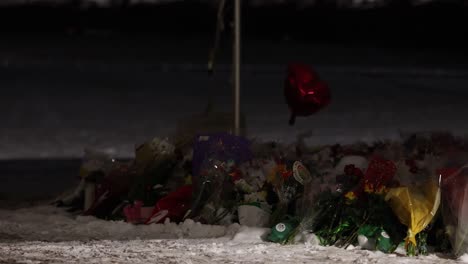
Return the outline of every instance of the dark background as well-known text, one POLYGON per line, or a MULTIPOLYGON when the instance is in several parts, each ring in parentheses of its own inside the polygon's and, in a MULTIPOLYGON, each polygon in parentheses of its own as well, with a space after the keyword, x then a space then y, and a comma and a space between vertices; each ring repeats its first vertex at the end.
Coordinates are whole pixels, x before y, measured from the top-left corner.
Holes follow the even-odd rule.
MULTIPOLYGON (((312 41, 322 43, 363 43, 383 45, 392 48, 438 47, 442 48, 463 47, 466 43, 468 5, 452 1, 434 1, 424 5, 413 5, 408 1, 394 1, 381 7, 371 8, 339 8, 331 4, 320 4, 300 8, 295 4, 267 5, 256 6, 244 5, 242 14, 243 22, 243 33, 246 38, 264 38, 274 41, 280 40, 286 35, 293 40, 302 41, 312 41)), ((169 4, 145 5, 137 5, 103 8, 82 8, 72 5, 30 5, 4 7, 0 9, 0 28, 2 32, 17 33, 74 33, 79 34, 87 30, 102 30, 128 34, 154 34, 161 33, 181 36, 205 34, 212 34, 215 26, 217 6, 213 4, 206 4, 195 1, 182 1, 169 4)), ((229 22, 232 17, 232 1, 228 1, 225 21, 229 22)))
MULTIPOLYGON (((244 5, 242 15, 242 29, 244 49, 243 58, 245 63, 262 64, 284 63, 294 58, 289 52, 273 50, 275 45, 281 45, 286 49, 294 50, 297 45, 309 46, 309 50, 301 50, 301 56, 312 56, 314 64, 343 64, 347 65, 374 64, 382 65, 399 63, 435 66, 465 67, 467 60, 466 50, 468 35, 468 6, 461 1, 433 1, 423 5, 414 5, 409 1, 393 0, 382 6, 374 8, 339 8, 330 1, 300 8, 295 4, 262 5, 258 6, 244 5), (257 51, 269 51, 275 55, 257 56, 257 51), (379 49, 379 57, 364 51, 365 50, 379 49), (318 50, 316 46, 335 47, 335 50, 318 50)), ((0 8, 1 53, 5 54, 13 48, 18 57, 29 56, 33 58, 48 56, 55 59, 59 57, 103 59, 108 62, 121 61, 126 56, 130 59, 151 58, 151 63, 206 63, 210 49, 213 45, 217 6, 196 1, 180 1, 169 4, 116 6, 105 8, 92 7, 79 9, 79 1, 74 5, 41 5, 13 6, 0 8)), ((228 1, 225 17, 226 31, 222 34, 220 50, 217 62, 229 64, 231 60, 231 41, 232 1, 228 1)))
MULTIPOLYGON (((227 29, 222 35, 214 73, 210 74, 207 69, 208 55, 213 45, 216 19, 216 5, 186 1, 171 4, 104 8, 80 8, 76 5, 61 6, 45 5, 11 6, 0 8, 0 199, 6 201, 50 198, 74 183, 84 147, 92 147, 106 151, 117 157, 132 157, 134 145, 155 136, 163 137, 171 135, 179 121, 203 110, 210 101, 218 112, 232 110, 230 74, 232 33, 230 27, 232 8, 228 6, 225 18, 227 29)), ((242 110, 246 117, 248 137, 291 142, 301 133, 310 132, 309 143, 314 144, 347 143, 358 140, 371 141, 384 138, 397 139, 401 132, 447 130, 464 136, 467 130, 468 60, 466 49, 468 32, 468 9, 466 5, 451 1, 440 1, 414 7, 406 1, 394 1, 378 8, 337 8, 329 3, 305 8, 289 5, 244 6, 242 14, 242 110), (312 65, 332 88, 332 104, 315 116, 299 119, 294 127, 287 126, 289 113, 282 94, 286 64, 291 61, 301 61, 312 65)))

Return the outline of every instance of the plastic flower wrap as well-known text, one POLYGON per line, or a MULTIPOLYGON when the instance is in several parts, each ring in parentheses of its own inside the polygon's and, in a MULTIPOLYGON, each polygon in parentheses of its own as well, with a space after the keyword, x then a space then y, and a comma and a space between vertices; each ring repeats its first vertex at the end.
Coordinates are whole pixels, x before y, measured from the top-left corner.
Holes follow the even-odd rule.
POLYGON ((192 207, 191 215, 204 214, 203 218, 208 222, 212 223, 216 222, 217 216, 209 216, 210 213, 204 213, 200 211, 209 207, 213 214, 217 214, 218 210, 233 206, 234 198, 234 182, 242 179, 242 171, 239 169, 241 164, 248 161, 252 158, 252 154, 250 150, 250 142, 244 138, 225 133, 219 134, 215 134, 197 137, 194 147, 193 160, 193 175, 194 193, 195 201, 192 207))
MULTIPOLYGON (((320 231, 315 227, 319 226, 324 215, 331 214, 338 211, 337 207, 336 198, 341 197, 343 193, 346 193, 345 197, 354 200, 356 197, 354 192, 345 192, 356 185, 359 181, 352 183, 348 180, 354 178, 351 174, 358 171, 362 173, 358 168, 354 167, 354 164, 344 164, 344 159, 343 162, 339 162, 337 166, 328 173, 324 174, 315 173, 313 176, 305 166, 300 162, 295 162, 293 166, 293 174, 304 186, 304 192, 302 196, 299 213, 301 220, 294 232, 296 234, 320 231), (337 168, 342 168, 339 172, 337 168), (351 167, 354 169, 350 172, 351 167)), ((321 240, 322 245, 328 243, 321 240)), ((330 225, 330 221, 327 221, 327 225, 330 225)))
POLYGON ((436 181, 429 181, 421 186, 405 186, 394 188, 390 188, 386 194, 385 199, 389 204, 393 211, 400 221, 403 224, 408 227, 407 236, 405 240, 405 245, 409 255, 415 255, 415 249, 417 246, 416 235, 425 229, 432 221, 439 207, 441 194, 439 186, 436 181))
POLYGON ((237 193, 237 199, 239 200, 238 213, 239 223, 242 225, 259 226, 263 227, 268 225, 272 207, 267 200, 268 195, 265 175, 263 165, 268 164, 268 161, 261 159, 255 159, 241 165, 242 177, 241 179, 235 181, 235 185, 237 193))
POLYGON ((93 215, 100 218, 105 218, 113 216, 116 212, 113 211, 121 204, 128 192, 132 181, 135 175, 128 164, 116 162, 114 164, 107 174, 93 174, 87 177, 95 177, 95 198, 91 206, 83 213, 86 215, 93 215))
MULTIPOLYGON (((209 159, 204 162, 199 176, 193 179, 194 184, 194 190, 193 197, 194 201, 189 216, 194 217, 199 221, 209 224, 215 224, 217 221, 218 210, 224 210, 227 206, 231 207, 227 203, 234 200, 234 184, 229 174, 229 166, 227 162, 209 159)), ((233 163, 229 162, 232 167, 233 163)))
POLYGON ((166 139, 155 138, 137 147, 135 151, 135 164, 138 174, 144 174, 156 167, 161 163, 168 159, 172 159, 174 154, 175 147, 166 139))
MULTIPOLYGON (((334 171, 331 175, 336 175, 335 179, 328 191, 321 192, 314 201, 312 209, 309 213, 308 219, 312 219, 311 223, 312 229, 315 235, 319 236, 322 245, 333 245, 345 248, 359 240, 359 232, 360 228, 365 225, 373 227, 376 230, 381 230, 391 231, 391 234, 387 237, 394 236, 396 241, 398 230, 393 230, 392 226, 398 226, 398 219, 392 218, 393 213, 385 201, 383 195, 388 183, 391 182, 395 172, 395 168, 392 162, 377 156, 371 159, 369 163, 363 156, 344 156, 334 171)), ((381 233, 376 231, 371 235, 367 233, 369 239, 380 239, 379 250, 390 251, 393 244, 391 243, 392 239, 384 237, 380 238, 381 233)))
MULTIPOLYGON (((265 186, 266 182, 266 177, 263 169, 263 165, 266 161, 259 159, 253 159, 255 160, 241 164, 240 168, 243 178, 239 181, 244 181, 249 189, 244 192, 253 192, 261 190, 265 186)), ((236 184, 237 186, 237 181, 236 184)))
MULTIPOLYGON (((298 200, 296 214, 299 221, 295 225, 294 229, 287 233, 288 237, 284 238, 289 242, 295 242, 294 237, 300 234, 308 234, 311 230, 317 214, 315 208, 318 195, 326 189, 325 184, 318 179, 313 177, 307 168, 302 162, 296 161, 293 165, 293 177, 302 187, 303 191, 302 196, 298 200)), ((278 232, 277 228, 281 223, 272 228, 272 233, 278 232)), ((269 239, 275 243, 276 239, 269 239)), ((280 234, 284 234, 284 232, 280 232, 280 234)))
POLYGON ((305 218, 310 216, 313 206, 314 208, 316 198, 318 194, 328 189, 328 185, 317 178, 313 178, 311 174, 307 168, 300 162, 296 161, 293 165, 293 176, 298 182, 304 186, 304 193, 303 191, 299 212, 301 216, 305 218))
POLYGON ((134 224, 140 224, 145 222, 151 215, 153 211, 153 207, 143 207, 143 202, 141 201, 136 201, 132 204, 128 204, 123 208, 123 212, 126 218, 126 222, 134 224))
POLYGON ((133 182, 132 187, 128 195, 129 199, 133 201, 138 200, 144 201, 144 206, 153 206, 158 199, 166 194, 166 190, 161 187, 166 185, 168 179, 172 176, 177 164, 176 156, 174 152, 175 148, 167 139, 154 138, 154 139, 141 145, 136 148, 135 153, 134 167, 137 175, 133 182))
POLYGON ((441 171, 442 177, 442 185, 443 213, 446 230, 451 241, 453 253, 457 256, 468 253, 468 164, 460 169, 446 169, 441 171))
POLYGON ((267 192, 265 189, 266 180, 264 175, 260 167, 261 161, 257 160, 253 160, 252 162, 247 162, 241 165, 242 171, 242 178, 234 181, 236 189, 240 199, 240 204, 244 205, 248 204, 258 206, 266 211, 270 211, 271 207, 267 202, 267 192))
POLYGON ((426 181, 432 175, 438 175, 436 170, 443 166, 442 165, 444 159, 437 156, 433 154, 424 154, 423 156, 406 159, 401 159, 396 163, 397 167, 397 171, 395 179, 399 184, 406 186, 414 185, 418 183, 426 181))
POLYGON ((78 209, 88 210, 94 201, 96 188, 96 183, 103 180, 103 179, 109 172, 113 168, 115 161, 109 154, 95 150, 89 149, 85 149, 83 158, 79 170, 80 184, 70 193, 58 198, 54 203, 58 206, 72 206, 80 208, 78 209), (82 202, 80 202, 81 198, 84 198, 82 202))
POLYGON ((168 218, 174 222, 178 222, 182 221, 187 212, 190 208, 192 199, 192 185, 185 185, 170 193, 166 196, 160 199, 155 205, 151 215, 146 221, 145 224, 158 223, 162 223, 168 218))
POLYGON ((290 203, 296 200, 299 196, 301 184, 293 175, 293 169, 288 169, 286 164, 282 161, 278 160, 276 167, 268 178, 278 199, 278 202, 274 211, 271 218, 270 225, 276 224, 284 219, 289 212, 288 211, 290 203))
POLYGON ((219 133, 217 134, 201 135, 196 138, 193 149, 193 159, 192 163, 193 167, 193 174, 195 178, 199 176, 203 165, 207 159, 225 161, 233 160, 237 165, 252 159, 252 153, 250 149, 250 143, 247 139, 226 133, 219 133))

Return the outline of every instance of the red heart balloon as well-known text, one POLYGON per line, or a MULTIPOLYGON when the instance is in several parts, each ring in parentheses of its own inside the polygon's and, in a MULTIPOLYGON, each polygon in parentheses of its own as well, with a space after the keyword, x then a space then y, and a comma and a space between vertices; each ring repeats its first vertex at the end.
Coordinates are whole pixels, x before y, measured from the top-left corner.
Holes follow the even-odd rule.
POLYGON ((308 116, 315 113, 324 107, 329 104, 331 98, 330 91, 327 84, 325 82, 321 81, 317 73, 308 65, 300 63, 291 63, 288 67, 287 75, 284 92, 285 97, 291 111, 290 125, 294 125, 296 116, 308 116))

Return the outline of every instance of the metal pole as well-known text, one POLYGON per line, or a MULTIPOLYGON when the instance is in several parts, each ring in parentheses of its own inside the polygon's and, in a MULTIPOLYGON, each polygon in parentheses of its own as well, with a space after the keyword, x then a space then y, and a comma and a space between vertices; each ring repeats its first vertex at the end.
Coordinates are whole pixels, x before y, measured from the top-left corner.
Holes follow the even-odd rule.
POLYGON ((234 17, 234 28, 235 32, 234 37, 234 60, 233 64, 234 68, 234 123, 234 129, 235 135, 240 135, 240 63, 241 65, 240 56, 240 51, 241 47, 240 40, 241 36, 240 35, 241 31, 240 26, 241 14, 241 0, 235 0, 234 17))

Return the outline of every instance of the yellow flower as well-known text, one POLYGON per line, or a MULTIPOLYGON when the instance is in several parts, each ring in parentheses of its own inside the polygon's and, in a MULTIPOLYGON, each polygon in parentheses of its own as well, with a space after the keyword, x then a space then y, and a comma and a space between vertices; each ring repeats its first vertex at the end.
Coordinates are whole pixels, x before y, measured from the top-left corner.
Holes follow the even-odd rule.
POLYGON ((382 185, 377 189, 376 188, 375 193, 378 194, 383 194, 387 192, 387 190, 385 186, 383 185, 382 185))
POLYGON ((345 198, 350 201, 352 201, 356 199, 356 196, 354 192, 352 191, 350 191, 345 194, 345 198))
POLYGON ((367 182, 364 185, 364 191, 367 193, 383 194, 387 192, 387 187, 386 189, 385 185, 379 184, 374 186, 374 184, 367 182))
POLYGON ((187 186, 188 185, 192 184, 192 176, 193 175, 189 174, 185 176, 184 178, 184 182, 187 186))
POLYGON ((373 184, 369 183, 366 182, 364 186, 364 191, 367 193, 371 193, 375 191, 374 188, 373 184))

